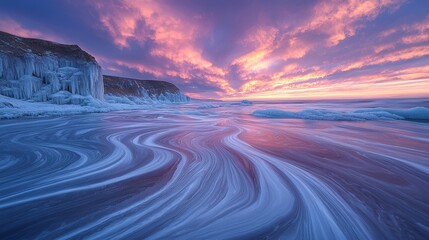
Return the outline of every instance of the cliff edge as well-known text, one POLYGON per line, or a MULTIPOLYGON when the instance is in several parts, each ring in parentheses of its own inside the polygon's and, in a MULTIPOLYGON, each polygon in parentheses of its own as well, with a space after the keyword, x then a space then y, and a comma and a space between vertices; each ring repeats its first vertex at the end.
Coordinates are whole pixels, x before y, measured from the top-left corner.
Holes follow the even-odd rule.
POLYGON ((116 96, 137 97, 142 99, 154 101, 169 102, 186 102, 190 99, 182 93, 178 87, 171 83, 165 81, 153 80, 143 80, 128 78, 103 75, 104 86, 104 90, 106 95, 116 96))

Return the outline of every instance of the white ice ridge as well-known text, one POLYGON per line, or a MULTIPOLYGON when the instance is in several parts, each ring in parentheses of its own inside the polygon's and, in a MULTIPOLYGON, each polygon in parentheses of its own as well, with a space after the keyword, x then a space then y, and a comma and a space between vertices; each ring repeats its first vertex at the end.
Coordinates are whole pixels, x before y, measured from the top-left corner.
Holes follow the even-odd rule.
POLYGON ((429 108, 423 107, 413 107, 415 108, 403 109, 373 108, 365 109, 361 109, 349 112, 334 111, 321 109, 304 110, 297 112, 287 111, 275 109, 259 110, 255 110, 252 114, 253 116, 267 118, 274 118, 297 119, 319 120, 338 121, 354 121, 377 120, 429 120, 429 108))
POLYGON ((101 69, 97 62, 83 59, 58 57, 48 52, 43 55, 32 54, 30 51, 23 56, 18 57, 10 54, 0 53, 0 94, 19 99, 31 100, 41 102, 50 101, 54 103, 69 103, 68 95, 80 95, 84 97, 90 97, 102 100, 104 97, 104 89, 101 69))
POLYGON ((168 103, 185 103, 190 101, 189 97, 185 96, 182 92, 176 93, 165 92, 158 95, 151 95, 146 93, 148 92, 143 89, 142 88, 142 92, 147 92, 142 94, 142 96, 120 96, 109 94, 105 94, 105 100, 109 103, 117 103, 133 105, 147 104, 168 103))
POLYGON ((180 96, 171 96, 168 94, 160 99, 135 97, 122 97, 106 95, 106 101, 93 98, 90 96, 84 96, 73 94, 65 91, 61 91, 52 95, 53 102, 33 102, 7 97, 0 94, 0 119, 9 119, 25 117, 36 117, 57 116, 81 114, 92 113, 100 113, 113 111, 130 110, 139 110, 164 108, 166 104, 170 105, 173 103, 177 104, 182 102, 177 101, 180 96), (71 104, 60 105, 66 102, 71 104))

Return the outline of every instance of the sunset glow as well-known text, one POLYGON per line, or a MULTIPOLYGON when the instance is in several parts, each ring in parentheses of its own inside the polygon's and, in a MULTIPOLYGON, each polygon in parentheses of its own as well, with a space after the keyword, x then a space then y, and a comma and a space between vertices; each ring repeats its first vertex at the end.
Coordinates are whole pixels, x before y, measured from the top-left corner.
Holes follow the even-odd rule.
POLYGON ((0 239, 208 239, 287 239, 320 240, 429 239, 429 36, 429 0, 7 0, 0 3, 0 239))
POLYGON ((78 45, 96 57, 106 74, 145 79, 159 79, 173 82, 188 95, 197 98, 234 99, 287 99, 425 97, 429 96, 429 2, 414 0, 406 1, 402 0, 296 1, 154 1, 148 0, 46 1, 29 1, 25 4, 12 1, 0 3, 0 30, 26 37, 41 38, 78 45))

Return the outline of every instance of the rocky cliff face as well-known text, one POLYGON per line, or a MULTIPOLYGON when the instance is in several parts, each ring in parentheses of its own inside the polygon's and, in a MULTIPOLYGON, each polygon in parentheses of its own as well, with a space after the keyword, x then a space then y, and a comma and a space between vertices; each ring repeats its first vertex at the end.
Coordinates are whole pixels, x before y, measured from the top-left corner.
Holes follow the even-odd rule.
POLYGON ((138 97, 138 98, 155 101, 168 102, 186 102, 190 99, 182 93, 174 84, 167 82, 163 81, 147 80, 142 80, 127 78, 110 76, 104 75, 104 90, 107 95, 116 96, 138 97))
POLYGON ((0 31, 0 94, 11 97, 21 99, 30 99, 36 101, 51 101, 55 103, 78 103, 82 97, 92 97, 98 99, 103 99, 104 95, 103 79, 101 69, 94 57, 85 52, 78 45, 66 45, 43 40, 24 38, 16 36, 0 31))

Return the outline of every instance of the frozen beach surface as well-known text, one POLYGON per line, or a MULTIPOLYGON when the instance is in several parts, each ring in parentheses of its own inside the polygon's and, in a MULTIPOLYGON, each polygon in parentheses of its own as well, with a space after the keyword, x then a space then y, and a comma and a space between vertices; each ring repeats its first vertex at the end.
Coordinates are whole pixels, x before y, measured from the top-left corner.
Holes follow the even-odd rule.
POLYGON ((0 235, 2 239, 325 239, 425 239, 429 234, 429 194, 429 124, 424 121, 403 121, 410 118, 426 119, 427 99, 404 100, 338 101, 299 102, 295 101, 255 102, 249 106, 228 103, 196 101, 183 104, 133 104, 115 99, 108 103, 86 98, 81 105, 59 105, 43 103, 35 103, 2 97, 0 103, 1 114, 28 116, 50 113, 61 115, 77 112, 104 112, 95 114, 0 120, 0 235), (251 114, 260 109, 278 109, 274 111, 261 111, 264 117, 257 117, 251 114), (229 104, 219 108, 201 108, 205 104, 218 105, 229 104), (132 111, 110 111, 134 107, 132 111))

